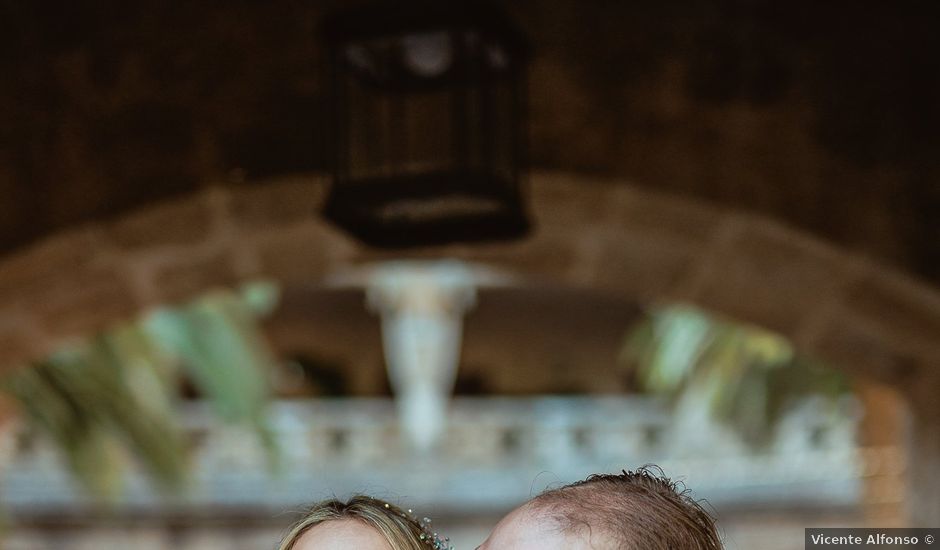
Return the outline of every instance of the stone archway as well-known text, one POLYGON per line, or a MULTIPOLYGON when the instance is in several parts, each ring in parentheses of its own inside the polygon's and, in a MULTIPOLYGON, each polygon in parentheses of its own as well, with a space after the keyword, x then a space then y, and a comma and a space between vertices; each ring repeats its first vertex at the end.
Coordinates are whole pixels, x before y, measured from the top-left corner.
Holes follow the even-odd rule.
MULTIPOLYGON (((766 218, 642 190, 619 181, 590 180, 570 174, 535 173, 531 182, 531 204, 537 230, 522 242, 481 245, 456 245, 409 252, 412 257, 446 256, 484 263, 534 277, 652 302, 681 300, 780 332, 805 351, 822 356, 850 374, 870 376, 899 388, 907 395, 914 414, 910 456, 915 488, 911 510, 914 523, 926 526, 940 521, 940 409, 930 392, 940 387, 940 293, 893 270, 839 249, 766 218)), ((325 179, 311 176, 282 179, 251 186, 219 187, 127 214, 120 219, 71 228, 0 262, 0 363, 10 365, 43 355, 65 341, 86 335, 156 304, 179 302, 207 288, 262 277, 289 283, 311 283, 344 266, 390 258, 390 253, 365 249, 315 216, 324 195, 325 179)))

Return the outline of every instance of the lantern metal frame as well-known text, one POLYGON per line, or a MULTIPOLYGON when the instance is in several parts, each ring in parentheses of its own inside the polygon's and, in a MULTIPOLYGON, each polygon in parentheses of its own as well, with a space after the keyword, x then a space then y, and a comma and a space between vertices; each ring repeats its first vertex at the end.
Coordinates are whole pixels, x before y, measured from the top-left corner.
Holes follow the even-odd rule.
MULTIPOLYGON (((323 30, 331 74, 331 119, 333 155, 332 184, 323 211, 326 218, 368 244, 381 247, 425 246, 463 241, 481 241, 517 238, 526 234, 530 228, 523 201, 523 179, 527 166, 527 67, 529 51, 523 35, 504 14, 487 3, 422 3, 382 4, 335 13, 324 20, 323 30), (387 170, 379 176, 362 176, 355 173, 355 160, 352 156, 352 128, 356 98, 350 88, 354 85, 391 101, 391 105, 431 92, 446 94, 449 102, 451 154, 438 166, 424 170, 387 170), (432 37, 445 36, 453 56, 448 66, 437 75, 416 75, 384 61, 410 37, 432 37), (356 47, 382 62, 372 73, 352 64, 356 47), (487 44, 489 57, 484 60, 480 44, 487 44)), ((401 133, 407 120, 390 121, 384 131, 401 133)), ((385 166, 395 166, 395 159, 385 158, 385 166)))

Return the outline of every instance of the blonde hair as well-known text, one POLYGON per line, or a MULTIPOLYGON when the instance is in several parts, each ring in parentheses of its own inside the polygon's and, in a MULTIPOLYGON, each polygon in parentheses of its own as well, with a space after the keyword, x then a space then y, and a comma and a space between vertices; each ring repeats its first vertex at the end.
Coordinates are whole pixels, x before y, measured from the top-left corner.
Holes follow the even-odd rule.
POLYGON ((345 502, 335 499, 319 502, 308 510, 301 519, 294 524, 280 542, 277 550, 291 550, 304 533, 321 523, 333 520, 352 519, 360 521, 377 530, 386 540, 393 550, 429 550, 434 547, 429 535, 414 518, 392 504, 365 495, 358 495, 345 502))

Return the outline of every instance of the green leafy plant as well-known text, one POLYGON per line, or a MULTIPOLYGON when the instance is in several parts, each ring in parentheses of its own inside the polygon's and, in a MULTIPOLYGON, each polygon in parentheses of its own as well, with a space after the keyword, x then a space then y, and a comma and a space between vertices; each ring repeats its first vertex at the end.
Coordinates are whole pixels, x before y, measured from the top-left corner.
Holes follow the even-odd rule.
POLYGON ((160 309, 136 321, 121 325, 35 363, 13 371, 0 381, 0 388, 18 405, 29 427, 53 440, 76 478, 95 495, 108 499, 120 495, 126 462, 134 456, 160 488, 171 491, 184 487, 187 474, 186 444, 177 410, 181 377, 188 377, 224 421, 250 426, 267 449, 273 465, 277 461, 277 449, 264 415, 269 396, 268 375, 275 361, 257 326, 256 318, 270 311, 277 302, 277 287, 258 283, 244 287, 240 292, 218 291, 204 296, 185 307, 160 309))
POLYGON ((655 309, 629 332, 620 358, 636 373, 641 389, 652 394, 665 396, 674 401, 693 398, 707 404, 707 413, 736 429, 746 441, 758 445, 767 441, 775 425, 787 408, 802 398, 813 396, 823 396, 833 405, 850 390, 846 378, 818 361, 798 353, 786 339, 769 331, 714 318, 697 309, 684 306, 672 306, 655 309))

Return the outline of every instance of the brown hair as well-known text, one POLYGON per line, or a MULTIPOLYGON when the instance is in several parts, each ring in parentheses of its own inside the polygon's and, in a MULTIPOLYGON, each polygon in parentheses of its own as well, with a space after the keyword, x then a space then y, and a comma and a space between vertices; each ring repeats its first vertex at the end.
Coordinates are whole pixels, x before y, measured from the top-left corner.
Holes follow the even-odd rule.
POLYGON ((666 478, 660 469, 649 465, 634 471, 624 471, 620 474, 593 475, 582 481, 543 493, 530 502, 536 511, 547 511, 558 521, 563 530, 579 532, 585 528, 590 536, 598 534, 619 550, 720 550, 722 546, 713 518, 681 485, 666 478))
POLYGON ((434 540, 416 519, 399 508, 389 503, 368 496, 358 495, 345 502, 335 499, 324 501, 314 505, 291 527, 278 546, 278 550, 291 550, 304 533, 321 523, 332 520, 352 519, 362 522, 378 531, 387 541, 393 550, 432 550, 434 540))

